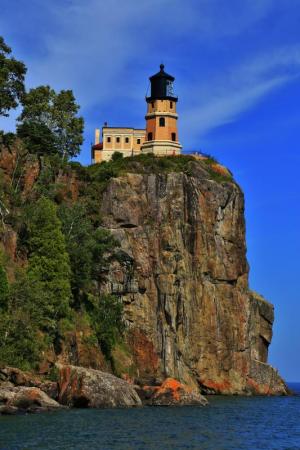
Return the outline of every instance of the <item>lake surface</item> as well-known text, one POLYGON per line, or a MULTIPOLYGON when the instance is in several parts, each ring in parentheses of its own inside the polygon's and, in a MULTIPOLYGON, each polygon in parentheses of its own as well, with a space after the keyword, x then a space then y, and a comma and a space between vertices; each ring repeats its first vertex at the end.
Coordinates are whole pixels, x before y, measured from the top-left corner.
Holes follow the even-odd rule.
POLYGON ((208 407, 185 407, 167 408, 163 407, 120 410, 77 410, 22 416, 0 416, 0 450, 56 449, 63 450, 123 449, 137 450, 156 449, 243 450, 261 450, 265 449, 284 450, 300 450, 300 383, 289 385, 298 395, 290 397, 232 397, 212 396, 208 398, 210 403, 208 407))

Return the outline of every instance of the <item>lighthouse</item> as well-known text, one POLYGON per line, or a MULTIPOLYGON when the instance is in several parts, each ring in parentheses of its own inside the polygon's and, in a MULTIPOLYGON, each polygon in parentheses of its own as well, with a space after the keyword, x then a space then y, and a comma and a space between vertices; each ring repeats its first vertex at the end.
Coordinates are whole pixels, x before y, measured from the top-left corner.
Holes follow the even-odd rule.
POLYGON ((141 153, 152 153, 159 156, 180 154, 182 147, 179 143, 177 121, 178 123, 178 116, 176 109, 178 98, 174 93, 174 82, 175 78, 164 71, 164 65, 161 63, 159 72, 149 78, 151 87, 150 97, 146 97, 147 107, 147 112, 145 117, 146 121, 146 129, 145 140, 141 148, 141 153))

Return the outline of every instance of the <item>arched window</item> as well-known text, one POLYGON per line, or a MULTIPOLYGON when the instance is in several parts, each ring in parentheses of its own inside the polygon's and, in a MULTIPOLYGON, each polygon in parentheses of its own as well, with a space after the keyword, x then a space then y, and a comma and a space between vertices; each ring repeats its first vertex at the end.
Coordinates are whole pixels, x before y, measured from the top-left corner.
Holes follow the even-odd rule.
POLYGON ((164 117, 160 117, 159 120, 159 126, 161 127, 165 127, 165 118, 164 117))
POLYGON ((153 136, 152 132, 149 132, 148 135, 148 141, 152 141, 153 137, 153 136))
POLYGON ((171 137, 172 141, 176 141, 176 134, 174 131, 172 134, 171 132, 171 137))
POLYGON ((170 109, 173 109, 173 103, 174 102, 170 101, 170 109))

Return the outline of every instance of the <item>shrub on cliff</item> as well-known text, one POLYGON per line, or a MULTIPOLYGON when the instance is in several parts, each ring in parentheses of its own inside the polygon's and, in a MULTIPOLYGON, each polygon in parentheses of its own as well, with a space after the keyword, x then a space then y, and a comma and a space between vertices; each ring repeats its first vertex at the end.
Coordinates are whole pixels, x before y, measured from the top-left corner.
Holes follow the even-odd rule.
POLYGON ((0 267, 0 309, 6 306, 8 295, 9 291, 7 278, 5 270, 2 266, 1 264, 0 267))
POLYGON ((112 295, 100 295, 102 296, 89 295, 89 299, 88 310, 94 331, 104 355, 108 360, 112 361, 112 351, 115 345, 120 338, 125 329, 123 319, 123 306, 122 302, 112 295))
POLYGON ((68 315, 71 296, 70 278, 71 274, 69 258, 66 248, 65 240, 61 228, 61 223, 57 215, 57 207, 53 202, 43 197, 34 205, 29 208, 28 230, 29 240, 29 254, 28 277, 32 284, 38 289, 39 295, 36 299, 37 305, 40 308, 43 327, 48 330, 55 329, 56 323, 59 319, 68 315))
POLYGON ((62 204, 58 211, 59 217, 62 223, 62 230, 64 234, 66 242, 66 248, 69 254, 71 269, 71 283, 74 302, 74 306, 78 308, 92 288, 93 280, 99 281, 103 268, 107 266, 108 260, 118 244, 109 231, 100 228, 96 228, 87 213, 86 207, 79 202, 72 205, 62 204))

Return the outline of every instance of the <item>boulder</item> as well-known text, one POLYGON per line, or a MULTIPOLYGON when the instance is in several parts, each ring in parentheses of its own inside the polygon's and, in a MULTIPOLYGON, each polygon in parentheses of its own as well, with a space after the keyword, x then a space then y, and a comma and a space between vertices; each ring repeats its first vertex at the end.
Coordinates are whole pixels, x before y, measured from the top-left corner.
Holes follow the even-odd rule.
POLYGON ((42 412, 61 408, 61 405, 51 398, 40 389, 35 387, 16 386, 14 387, 0 387, 0 414, 10 414, 25 413, 42 412))
POLYGON ((141 395, 146 405, 157 406, 201 405, 203 406, 208 403, 205 397, 201 395, 199 391, 179 382, 178 380, 171 378, 167 378, 161 385, 157 387, 153 386, 145 386, 142 390, 141 395))
POLYGON ((133 386, 125 381, 110 374, 98 370, 68 365, 67 366, 56 364, 59 371, 59 394, 58 399, 60 403, 71 407, 92 408, 127 407, 139 406, 143 405, 133 386))
POLYGON ((30 372, 26 372, 14 367, 8 367, 0 368, 0 385, 2 388, 3 382, 7 382, 11 383, 16 386, 25 386, 30 387, 39 386, 41 382, 40 378, 36 375, 30 372))

